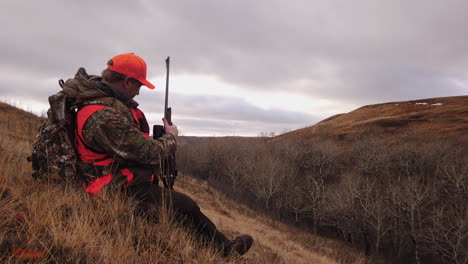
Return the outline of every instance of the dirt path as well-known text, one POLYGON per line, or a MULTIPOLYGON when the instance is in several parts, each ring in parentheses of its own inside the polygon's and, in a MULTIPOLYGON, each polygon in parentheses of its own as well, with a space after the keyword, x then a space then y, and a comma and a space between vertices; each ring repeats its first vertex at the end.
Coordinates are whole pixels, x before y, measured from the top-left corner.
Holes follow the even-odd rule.
MULTIPOLYGON (((179 185, 176 190, 186 194, 193 198, 199 205, 204 213, 216 224, 218 228, 232 238, 241 233, 251 234, 255 241, 254 245, 249 254, 255 254, 256 251, 270 252, 272 258, 282 263, 338 263, 331 258, 324 255, 313 252, 303 245, 308 241, 307 236, 310 236, 310 241, 319 241, 324 239, 316 236, 300 234, 300 238, 295 236, 291 228, 283 224, 268 219, 257 214, 248 208, 241 206, 212 190, 204 183, 196 182, 195 180, 185 178, 179 185)), ((325 243, 320 251, 325 252, 332 249, 325 243)), ((317 244, 313 247, 317 248, 317 244)))

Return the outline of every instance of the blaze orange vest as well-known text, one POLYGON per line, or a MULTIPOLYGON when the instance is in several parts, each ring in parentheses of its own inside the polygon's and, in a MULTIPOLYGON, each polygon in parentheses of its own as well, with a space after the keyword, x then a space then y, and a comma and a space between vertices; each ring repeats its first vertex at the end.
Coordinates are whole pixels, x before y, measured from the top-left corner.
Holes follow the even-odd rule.
MULTIPOLYGON (((83 162, 90 163, 96 166, 108 166, 114 163, 114 159, 109 156, 109 155, 92 151, 86 146, 83 134, 83 127, 90 116, 94 113, 109 106, 103 105, 98 105, 90 104, 92 105, 87 105, 78 110, 76 120, 76 136, 75 140, 78 153, 83 162)), ((102 188, 112 180, 112 173, 99 177, 87 184, 86 192, 93 194, 97 194, 101 192, 102 188)), ((143 112, 136 107, 134 108, 130 108, 134 121, 141 125, 139 120, 145 120, 143 112)), ((127 183, 123 186, 127 188, 133 179, 134 175, 129 169, 121 168, 121 173, 127 177, 127 183)), ((141 131, 142 133, 147 139, 149 137, 149 133, 141 131)))

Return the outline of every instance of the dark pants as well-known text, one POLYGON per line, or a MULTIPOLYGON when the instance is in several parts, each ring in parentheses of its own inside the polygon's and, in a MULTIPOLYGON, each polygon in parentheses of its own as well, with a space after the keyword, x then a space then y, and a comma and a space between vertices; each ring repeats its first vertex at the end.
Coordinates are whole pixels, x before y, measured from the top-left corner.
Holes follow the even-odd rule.
POLYGON ((213 222, 201 212, 199 207, 196 202, 186 195, 160 186, 155 184, 145 183, 126 188, 126 193, 137 200, 139 204, 138 208, 141 213, 150 213, 149 217, 158 217, 150 214, 157 213, 160 206, 164 205, 174 213, 176 221, 185 225, 196 232, 196 234, 206 241, 213 241, 220 250, 223 250, 229 241, 224 234, 218 231, 213 222))

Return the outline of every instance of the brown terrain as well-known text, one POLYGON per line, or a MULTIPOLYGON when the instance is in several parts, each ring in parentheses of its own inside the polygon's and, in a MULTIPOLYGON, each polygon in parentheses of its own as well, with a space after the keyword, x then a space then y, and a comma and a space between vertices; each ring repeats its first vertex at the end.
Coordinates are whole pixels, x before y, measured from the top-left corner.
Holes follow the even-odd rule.
POLYGON ((455 96, 453 97, 446 97, 387 103, 364 106, 348 113, 344 114, 339 114, 328 118, 312 126, 287 133, 276 137, 271 140, 275 141, 285 139, 311 138, 325 136, 347 141, 352 141, 360 139, 369 135, 377 135, 391 139, 393 136, 402 137, 417 134, 437 138, 456 137, 468 143, 468 96, 455 96))

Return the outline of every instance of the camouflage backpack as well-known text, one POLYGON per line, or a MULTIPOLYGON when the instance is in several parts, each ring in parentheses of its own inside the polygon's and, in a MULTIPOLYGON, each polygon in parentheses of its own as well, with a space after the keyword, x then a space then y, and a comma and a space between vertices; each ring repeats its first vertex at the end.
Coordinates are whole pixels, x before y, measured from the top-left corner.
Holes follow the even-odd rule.
MULTIPOLYGON (((33 173, 33 178, 44 180, 50 182, 77 182, 79 178, 77 167, 77 162, 78 156, 75 145, 75 120, 77 107, 71 103, 73 100, 67 97, 63 90, 48 98, 50 107, 47 113, 47 119, 39 129, 39 133, 32 146, 33 150, 31 156, 27 159, 32 163, 33 173)), ((62 88, 64 83, 60 79, 59 83, 62 88)))

